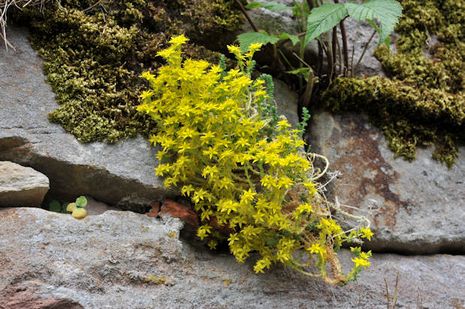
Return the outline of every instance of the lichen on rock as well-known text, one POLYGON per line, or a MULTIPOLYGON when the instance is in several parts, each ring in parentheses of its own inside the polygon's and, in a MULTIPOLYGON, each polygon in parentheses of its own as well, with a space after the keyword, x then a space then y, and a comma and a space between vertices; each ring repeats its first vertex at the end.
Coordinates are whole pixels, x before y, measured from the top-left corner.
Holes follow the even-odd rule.
POLYGON ((368 113, 373 121, 383 130, 391 148, 396 154, 410 160, 414 160, 417 146, 436 145, 433 157, 449 166, 453 164, 457 157, 457 145, 465 140, 465 28, 461 25, 465 24, 465 0, 403 0, 404 14, 397 28, 396 53, 391 52, 386 46, 379 47, 375 54, 381 62, 388 77, 378 77, 338 79, 325 94, 324 99, 333 111, 363 111, 368 113))
POLYGON ((44 60, 44 68, 60 107, 49 115, 50 120, 63 126, 65 130, 73 134, 82 142, 100 141, 113 142, 125 137, 131 137, 139 133, 149 133, 156 125, 149 119, 134 109, 139 103, 138 96, 144 84, 138 76, 142 71, 159 66, 162 60, 156 56, 157 52, 166 46, 167 39, 173 35, 183 33, 189 36, 193 42, 187 48, 186 53, 188 57, 198 58, 217 59, 219 55, 204 46, 213 49, 218 48, 223 40, 228 40, 228 33, 240 25, 240 16, 229 1, 223 0, 176 0, 150 1, 142 0, 118 1, 66 0, 58 3, 52 2, 43 9, 29 8, 14 16, 30 25, 33 44, 44 60))

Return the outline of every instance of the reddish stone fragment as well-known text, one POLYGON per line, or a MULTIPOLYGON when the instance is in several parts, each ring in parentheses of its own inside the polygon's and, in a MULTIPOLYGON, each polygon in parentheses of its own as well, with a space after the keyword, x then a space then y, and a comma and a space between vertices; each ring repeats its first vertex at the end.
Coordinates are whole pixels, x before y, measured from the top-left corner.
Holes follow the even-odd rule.
POLYGON ((159 202, 152 202, 150 206, 152 206, 151 207, 150 211, 145 214, 150 217, 158 217, 160 211, 161 205, 161 203, 159 202))
POLYGON ((187 224, 194 227, 199 227, 199 219, 197 214, 188 206, 174 201, 167 198, 163 203, 160 210, 159 215, 163 216, 164 215, 169 215, 173 217, 178 218, 187 224))

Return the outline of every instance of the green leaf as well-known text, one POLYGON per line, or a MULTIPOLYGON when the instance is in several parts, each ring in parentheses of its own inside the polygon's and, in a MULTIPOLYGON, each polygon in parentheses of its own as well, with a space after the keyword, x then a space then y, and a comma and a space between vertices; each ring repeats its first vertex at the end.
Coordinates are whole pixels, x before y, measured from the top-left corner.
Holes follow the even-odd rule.
POLYGON ((268 1, 264 3, 260 2, 253 2, 249 3, 246 7, 248 9, 252 9, 263 8, 276 12, 290 11, 292 9, 286 5, 285 4, 272 1, 268 1))
POLYGON ((246 5, 246 8, 251 10, 252 9, 263 8, 263 3, 259 2, 251 2, 246 5))
POLYGON ((87 205, 87 200, 85 196, 81 196, 77 198, 75 204, 76 202, 76 206, 80 208, 85 208, 87 205))
POLYGON ((299 77, 303 77, 306 81, 308 81, 310 70, 311 69, 307 67, 303 67, 294 70, 288 71, 286 73, 299 76, 299 77))
POLYGON ((246 33, 240 34, 237 38, 239 42, 241 50, 244 52, 248 51, 250 45, 254 43, 260 43, 264 45, 268 44, 269 43, 274 44, 279 41, 279 37, 272 35, 269 34, 265 32, 248 32, 246 33))
POLYGON ((305 45, 306 45, 313 40, 318 37, 322 34, 332 29, 346 17, 348 16, 348 12, 345 6, 341 3, 337 4, 328 3, 316 8, 312 10, 307 20, 307 27, 305 41, 305 45))
POLYGON ((62 207, 61 203, 56 200, 52 200, 49 204, 49 210, 54 212, 61 213, 62 211, 62 207))
POLYGON ((369 0, 361 4, 351 3, 346 3, 345 6, 350 16, 359 21, 378 21, 380 25, 380 28, 376 28, 380 36, 380 44, 389 39, 389 35, 393 32, 396 25, 402 13, 402 6, 397 0, 369 0))
POLYGON ((299 37, 296 35, 290 34, 285 32, 283 33, 282 33, 278 36, 280 40, 285 40, 289 39, 292 43, 294 45, 298 44, 300 41, 299 37))

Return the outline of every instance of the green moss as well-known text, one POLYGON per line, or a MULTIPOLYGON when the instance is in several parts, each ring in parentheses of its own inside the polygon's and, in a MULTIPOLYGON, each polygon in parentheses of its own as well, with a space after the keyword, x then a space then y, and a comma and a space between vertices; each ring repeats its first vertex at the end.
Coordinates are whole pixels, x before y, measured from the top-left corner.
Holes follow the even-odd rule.
POLYGON ((240 16, 232 7, 232 2, 225 0, 172 0, 150 1, 143 0, 117 1, 106 0, 97 2, 92 0, 66 0, 48 6, 43 12, 33 9, 26 10, 18 16, 30 25, 33 44, 43 58, 45 71, 53 89, 60 107, 49 115, 51 121, 60 124, 82 142, 101 141, 114 142, 121 138, 134 136, 138 133, 149 133, 154 127, 154 123, 134 109, 139 103, 138 95, 144 85, 138 75, 144 70, 157 68, 163 61, 155 54, 166 46, 167 41, 172 35, 183 33, 190 37, 192 42, 187 48, 186 53, 189 57, 202 58, 218 61, 218 55, 205 47, 215 49, 224 44, 229 39, 228 34, 239 25, 240 16))
POLYGON ((375 124, 382 128, 390 147, 396 154, 410 160, 414 160, 417 146, 435 145, 434 158, 450 166, 454 163, 458 154, 457 146, 465 140, 465 26, 465 0, 403 0, 404 14, 397 28, 396 53, 391 52, 386 46, 378 48, 375 55, 382 63, 388 77, 373 77, 361 79, 354 78, 338 79, 323 96, 329 107, 335 111, 363 111, 368 113, 375 124))

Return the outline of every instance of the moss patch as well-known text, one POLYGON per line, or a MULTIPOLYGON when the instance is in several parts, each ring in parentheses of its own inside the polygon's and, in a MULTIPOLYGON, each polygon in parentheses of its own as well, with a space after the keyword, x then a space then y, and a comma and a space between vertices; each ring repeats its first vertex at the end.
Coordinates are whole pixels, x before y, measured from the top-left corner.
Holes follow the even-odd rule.
POLYGON ((121 138, 134 136, 138 133, 149 133, 155 124, 134 109, 139 103, 139 95, 144 84, 138 75, 149 68, 156 69, 161 63, 161 58, 155 56, 157 52, 165 47, 168 39, 173 35, 183 33, 190 37, 192 42, 187 48, 186 52, 189 57, 204 58, 217 61, 218 55, 203 46, 214 48, 226 43, 221 38, 228 39, 228 33, 236 28, 240 22, 240 15, 232 8, 232 1, 222 0, 168 0, 152 1, 140 0, 122 1, 67 0, 50 5, 42 13, 35 9, 28 9, 19 15, 19 19, 26 21, 30 25, 33 44, 43 58, 45 71, 55 93, 60 107, 49 115, 51 121, 60 124, 82 142, 101 141, 114 142, 121 138))
POLYGON ((398 37, 396 41, 397 53, 392 53, 385 47, 380 47, 375 55, 382 63, 389 78, 377 77, 362 79, 338 79, 326 93, 324 98, 329 106, 336 111, 363 111, 368 113, 376 124, 382 128, 392 150, 398 155, 410 160, 415 159, 416 146, 435 145, 434 158, 451 166, 457 157, 457 145, 465 140, 465 26, 465 0, 403 0, 404 14, 397 28, 398 37))

